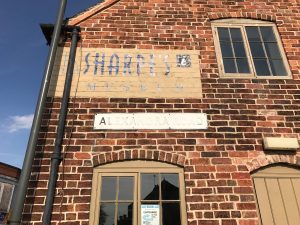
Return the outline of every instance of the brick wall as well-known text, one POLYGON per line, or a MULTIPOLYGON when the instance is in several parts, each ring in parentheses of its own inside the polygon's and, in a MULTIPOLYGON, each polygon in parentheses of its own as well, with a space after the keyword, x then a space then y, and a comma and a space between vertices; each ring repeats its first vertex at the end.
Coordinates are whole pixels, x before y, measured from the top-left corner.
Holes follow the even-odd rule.
MULTIPOLYGON (((274 163, 300 164, 300 154, 267 154, 263 151, 262 138, 271 136, 300 138, 300 49, 300 8, 298 0, 258 1, 247 0, 235 1, 214 1, 196 0, 192 1, 170 0, 151 0, 135 1, 131 0, 111 1, 116 3, 79 23, 81 27, 81 46, 91 48, 130 48, 153 49, 176 49, 197 50, 200 54, 199 59, 203 98, 108 98, 83 98, 79 97, 70 99, 64 143, 64 162, 60 169, 59 179, 52 220, 54 224, 82 225, 88 224, 93 167, 109 162, 136 159, 146 159, 172 163, 183 167, 185 172, 186 198, 188 221, 190 225, 250 225, 259 224, 250 172, 263 166, 274 163), (227 79, 219 77, 211 26, 211 21, 220 18, 248 18, 272 21, 277 25, 294 79, 227 79), (199 131, 153 130, 125 131, 93 131, 94 114, 101 112, 199 112, 208 114, 209 129, 199 131)), ((48 98, 47 104, 41 129, 29 188, 25 206, 23 219, 24 223, 40 224, 46 195, 51 153, 54 145, 61 98, 48 98)), ((69 23, 77 24, 76 18, 69 23)))

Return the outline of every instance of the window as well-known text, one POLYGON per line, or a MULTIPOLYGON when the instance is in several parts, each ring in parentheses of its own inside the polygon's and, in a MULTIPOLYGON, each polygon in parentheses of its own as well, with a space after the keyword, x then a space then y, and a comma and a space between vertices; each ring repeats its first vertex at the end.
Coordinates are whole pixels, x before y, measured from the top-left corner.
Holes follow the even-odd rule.
POLYGON ((273 23, 268 22, 243 19, 224 19, 224 20, 213 21, 213 30, 220 75, 227 77, 259 77, 268 78, 272 77, 274 78, 291 76, 287 61, 276 27, 273 23))
POLYGON ((146 224, 153 220, 156 224, 169 225, 186 225, 186 214, 184 197, 183 176, 183 169, 172 165, 162 163, 145 161, 130 161, 126 162, 115 163, 99 167, 94 170, 93 185, 90 219, 90 224, 103 225, 129 225, 146 224))
POLYGON ((14 185, 6 183, 0 183, 0 213, 7 213, 9 211, 12 199, 14 187, 14 185))

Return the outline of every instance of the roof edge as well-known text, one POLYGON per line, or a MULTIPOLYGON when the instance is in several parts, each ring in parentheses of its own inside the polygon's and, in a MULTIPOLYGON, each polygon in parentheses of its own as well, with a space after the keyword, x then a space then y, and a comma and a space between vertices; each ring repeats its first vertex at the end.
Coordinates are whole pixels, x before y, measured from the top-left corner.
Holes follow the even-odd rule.
POLYGON ((10 165, 3 162, 0 162, 0 175, 5 176, 16 179, 18 179, 20 175, 21 171, 21 169, 15 166, 10 165))
POLYGON ((104 1, 98 4, 97 4, 93 7, 92 7, 88 10, 87 11, 72 18, 69 18, 67 24, 71 26, 76 25, 94 15, 99 12, 104 10, 110 7, 116 3, 120 1, 121 0, 104 0, 104 1))

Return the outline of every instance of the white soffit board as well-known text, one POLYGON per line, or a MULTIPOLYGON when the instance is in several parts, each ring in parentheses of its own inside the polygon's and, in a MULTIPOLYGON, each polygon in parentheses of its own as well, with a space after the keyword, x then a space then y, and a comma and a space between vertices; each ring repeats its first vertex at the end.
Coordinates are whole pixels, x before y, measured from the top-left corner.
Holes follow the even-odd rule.
POLYGON ((291 138, 273 137, 265 137, 263 140, 264 146, 264 150, 284 150, 295 151, 299 149, 299 143, 297 139, 298 138, 291 138))
POLYGON ((95 115, 94 124, 94 130, 126 130, 149 129, 163 129, 186 130, 190 130, 207 129, 208 125, 207 120, 207 115, 203 113, 103 113, 95 115))

